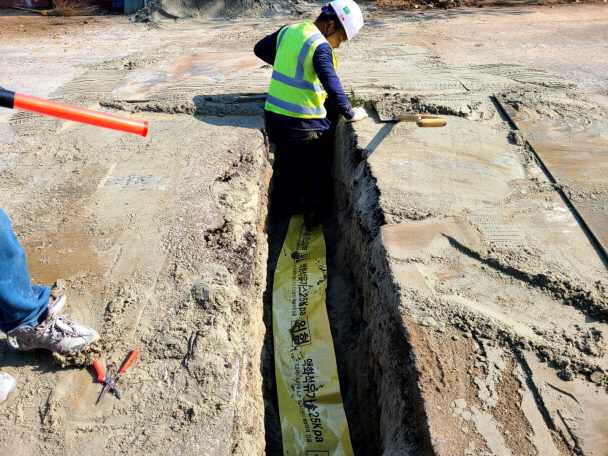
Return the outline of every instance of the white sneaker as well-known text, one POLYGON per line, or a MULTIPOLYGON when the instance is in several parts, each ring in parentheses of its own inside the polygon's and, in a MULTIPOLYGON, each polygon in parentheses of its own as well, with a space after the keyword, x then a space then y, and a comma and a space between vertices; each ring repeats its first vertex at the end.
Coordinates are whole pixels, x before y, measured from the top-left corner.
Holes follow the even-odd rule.
POLYGON ((0 404, 6 401, 11 394, 13 393, 17 385, 17 381, 9 374, 4 372, 0 372, 0 404))
POLYGON ((61 353, 73 350, 80 350, 85 345, 93 342, 101 338, 95 330, 80 324, 72 322, 66 318, 67 315, 57 315, 66 302, 66 297, 62 295, 46 310, 47 314, 45 320, 37 326, 23 326, 7 333, 7 341, 10 346, 17 350, 24 351, 42 348, 61 353))

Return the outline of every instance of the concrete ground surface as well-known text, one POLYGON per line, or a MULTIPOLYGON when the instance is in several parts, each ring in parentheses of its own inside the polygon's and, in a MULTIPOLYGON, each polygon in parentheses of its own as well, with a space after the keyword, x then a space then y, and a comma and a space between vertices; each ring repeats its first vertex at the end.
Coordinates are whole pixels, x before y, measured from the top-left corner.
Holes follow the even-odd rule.
MULTIPOLYGON (((339 124, 336 138, 334 208, 325 221, 330 271, 328 303, 355 455, 608 455, 607 262, 601 248, 573 211, 571 199, 605 201, 607 190, 599 185, 581 192, 576 183, 551 181, 521 132, 514 128, 496 100, 508 101, 555 129, 598 124, 597 141, 606 140, 608 9, 601 4, 546 7, 431 10, 388 14, 367 5, 367 26, 350 46, 338 49, 339 73, 354 102, 365 105, 371 117, 355 124, 339 124), (381 122, 378 115, 420 112, 447 118, 447 127, 425 129, 408 122, 381 122)), ((54 295, 67 294, 69 318, 99 329, 103 342, 78 354, 56 357, 44 352, 19 353, 0 347, 0 368, 20 381, 15 395, 0 407, 0 451, 4 454, 282 454, 272 387, 272 352, 267 295, 269 276, 286 219, 267 207, 271 155, 263 133, 262 103, 271 70, 250 52, 257 40, 298 17, 276 17, 249 21, 187 20, 134 23, 122 16, 74 18, 0 16, 0 50, 4 57, 0 86, 14 91, 150 121, 150 134, 145 138, 4 109, 0 113, 0 206, 6 211, 27 254, 33 283, 52 285, 54 295), (119 383, 124 398, 107 397, 95 406, 101 388, 88 365, 95 358, 118 365, 134 346, 143 352, 119 383)), ((590 169, 605 167, 606 156, 597 156, 588 164, 590 169)), ((602 226, 608 204, 593 205, 602 226)), ((305 17, 316 17, 317 8, 304 4, 305 17)))

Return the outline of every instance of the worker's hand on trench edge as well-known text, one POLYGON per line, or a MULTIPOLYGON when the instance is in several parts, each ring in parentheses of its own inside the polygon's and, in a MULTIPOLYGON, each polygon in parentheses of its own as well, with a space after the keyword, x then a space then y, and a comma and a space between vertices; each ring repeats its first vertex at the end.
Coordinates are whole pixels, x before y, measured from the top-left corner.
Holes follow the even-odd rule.
POLYGON ((368 115, 366 111, 363 107, 356 107, 352 109, 355 113, 355 115, 352 119, 347 119, 346 122, 355 122, 363 119, 367 117, 368 117, 368 115))

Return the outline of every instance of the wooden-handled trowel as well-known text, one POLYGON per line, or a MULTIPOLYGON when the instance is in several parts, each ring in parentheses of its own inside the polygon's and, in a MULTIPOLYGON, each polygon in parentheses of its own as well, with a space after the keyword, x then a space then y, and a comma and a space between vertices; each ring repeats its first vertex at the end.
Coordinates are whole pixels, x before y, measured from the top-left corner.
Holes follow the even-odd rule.
POLYGON ((378 113, 380 121, 385 122, 397 122, 402 121, 411 122, 415 122, 418 127, 441 127, 446 126, 447 122, 444 118, 440 117, 422 115, 414 114, 406 114, 396 115, 392 117, 388 118, 383 117, 378 113))

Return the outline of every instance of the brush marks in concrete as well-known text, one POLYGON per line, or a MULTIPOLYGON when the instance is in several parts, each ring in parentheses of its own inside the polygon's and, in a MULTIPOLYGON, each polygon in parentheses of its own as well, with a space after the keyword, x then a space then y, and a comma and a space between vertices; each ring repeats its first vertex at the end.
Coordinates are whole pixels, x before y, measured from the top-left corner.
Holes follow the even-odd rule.
POLYGON ((605 176, 608 171, 608 154, 605 147, 608 137, 607 112, 592 103, 562 94, 513 92, 499 97, 510 117, 549 172, 551 177, 559 184, 578 212, 603 251, 608 256, 608 192, 605 187, 605 176))
POLYGON ((490 64, 455 68, 454 71, 464 86, 471 91, 490 91, 511 86, 519 86, 523 85, 549 87, 556 89, 571 89, 575 87, 573 83, 565 79, 548 72, 518 65, 502 64, 490 64))
MULTIPOLYGON (((513 374, 520 362, 517 354, 520 349, 531 349, 550 364, 555 381, 576 377, 576 384, 585 383, 586 374, 604 363, 606 326, 595 319, 606 298, 601 291, 594 295, 596 277, 606 278, 605 269, 560 198, 522 152, 521 145, 509 139, 509 131, 496 114, 486 123, 447 115, 448 126, 441 129, 419 129, 406 123, 398 123, 376 143, 367 161, 379 193, 378 203, 390 223, 380 228, 381 241, 401 299, 403 321, 415 354, 431 434, 438 454, 477 454, 486 450, 494 454, 525 454, 550 448, 582 448, 584 437, 581 427, 571 423, 556 434, 553 425, 541 421, 555 406, 535 401, 530 391, 540 387, 534 377, 513 374), (567 288, 566 284, 581 281, 598 307, 594 311, 580 301, 572 307, 560 289, 541 285, 546 270, 567 288), (446 399, 456 401, 464 397, 469 408, 458 407, 452 422, 442 414, 446 399), (471 337, 478 342, 472 357, 464 354, 471 337), (445 360, 448 345, 462 351, 450 361, 445 360), (447 436, 459 435, 458 444, 448 443, 447 436), (593 268, 593 275, 580 267, 593 268)), ((371 144, 384 125, 371 117, 353 126, 360 144, 371 144)), ((456 112, 458 97, 451 95, 439 110, 456 112)), ((601 416, 600 408, 589 403, 586 416, 601 416)), ((431 106, 412 97, 410 103, 431 106)))
POLYGON ((367 91, 371 89, 382 91, 406 91, 410 93, 458 93, 463 92, 464 88, 451 69, 434 54, 423 48, 411 46, 398 46, 394 44, 381 44, 370 43, 369 47, 350 50, 345 50, 340 58, 339 73, 349 74, 347 85, 354 85, 358 90, 367 91), (361 61, 366 63, 365 72, 357 71, 361 61))
POLYGON ((160 67, 137 70, 128 75, 113 91, 116 98, 127 100, 154 100, 173 101, 167 98, 166 92, 178 93, 183 92, 189 94, 190 98, 198 94, 237 93, 244 87, 242 79, 247 78, 249 82, 245 91, 249 93, 258 91, 265 92, 268 86, 269 72, 260 68, 265 64, 251 52, 234 51, 230 52, 220 52, 208 50, 182 54, 165 61, 160 67))

